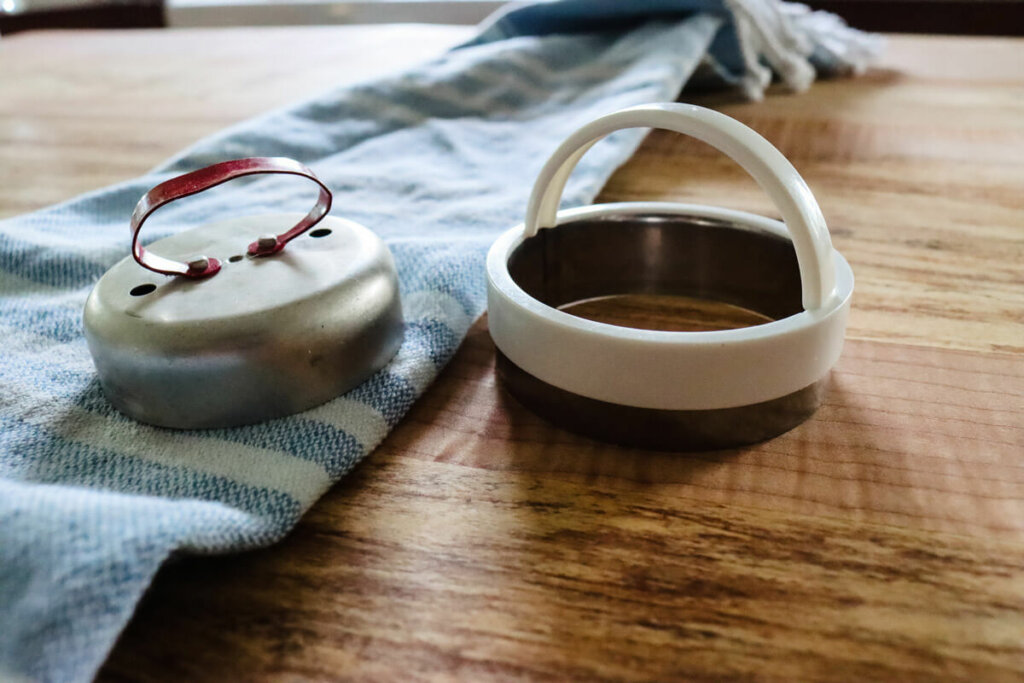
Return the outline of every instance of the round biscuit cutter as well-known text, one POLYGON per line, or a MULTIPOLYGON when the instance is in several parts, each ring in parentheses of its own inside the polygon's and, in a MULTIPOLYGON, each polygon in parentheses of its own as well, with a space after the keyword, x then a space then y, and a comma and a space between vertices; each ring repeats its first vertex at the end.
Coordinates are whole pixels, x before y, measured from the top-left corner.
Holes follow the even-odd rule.
POLYGON ((85 334, 105 395, 118 410, 141 422, 171 428, 213 428, 249 424, 310 409, 357 386, 392 359, 402 342, 403 326, 396 268, 387 246, 368 229, 350 220, 329 216, 332 195, 326 185, 301 163, 287 158, 250 158, 223 162, 174 178, 151 189, 139 202, 131 219, 132 253, 104 274, 88 297, 84 314, 85 334), (161 206, 242 176, 273 173, 300 176, 316 183, 320 195, 309 213, 243 216, 183 231, 143 248, 138 237, 144 221, 161 206))
POLYGON ((534 412, 569 430, 622 445, 665 450, 712 450, 760 442, 785 432, 807 419, 821 405, 829 372, 840 356, 854 282, 848 262, 833 248, 823 216, 806 183, 777 149, 748 127, 721 113, 686 104, 652 104, 619 111, 590 122, 568 138, 543 167, 530 197, 525 223, 506 232, 494 243, 487 257, 489 329, 497 349, 497 372, 506 390, 534 412), (586 150, 615 130, 636 127, 662 128, 693 136, 719 149, 741 165, 771 197, 784 222, 744 212, 706 206, 653 202, 604 204, 557 212, 567 179, 586 150), (635 329, 584 319, 559 309, 576 302, 624 294, 681 295, 736 305, 769 316, 771 322, 739 329, 693 332, 635 329))

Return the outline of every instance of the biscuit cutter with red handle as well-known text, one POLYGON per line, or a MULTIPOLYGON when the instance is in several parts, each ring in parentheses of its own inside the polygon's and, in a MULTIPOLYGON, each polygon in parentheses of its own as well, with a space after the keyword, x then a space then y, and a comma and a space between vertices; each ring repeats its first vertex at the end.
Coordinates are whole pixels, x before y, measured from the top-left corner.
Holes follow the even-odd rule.
POLYGON ((385 244, 367 228, 346 219, 327 215, 332 203, 329 187, 301 162, 284 158, 247 158, 218 163, 158 184, 141 198, 131 218, 131 254, 112 267, 99 281, 87 301, 84 318, 86 338, 106 397, 124 414, 148 424, 178 428, 226 427, 257 422, 305 410, 329 400, 363 382, 395 355, 404 335, 395 262, 385 244), (242 206, 237 217, 185 230, 143 248, 139 234, 147 218, 160 207, 241 177, 262 174, 283 174, 306 178, 317 186, 318 196, 308 213, 247 215, 242 206))

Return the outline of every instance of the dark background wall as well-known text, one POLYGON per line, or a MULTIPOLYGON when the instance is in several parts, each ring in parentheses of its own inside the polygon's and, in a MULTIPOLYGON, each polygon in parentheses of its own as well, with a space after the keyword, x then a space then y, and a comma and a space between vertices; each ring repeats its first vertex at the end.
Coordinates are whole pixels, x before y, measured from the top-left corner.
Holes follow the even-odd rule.
POLYGON ((1016 0, 826 0, 821 2, 810 1, 805 3, 817 9, 822 9, 841 15, 850 25, 865 30, 885 32, 987 35, 1024 35, 1024 2, 1016 0))
MULTIPOLYGON (((851 25, 865 30, 885 32, 992 35, 1024 35, 1024 2, 1016 0, 825 0, 806 2, 812 7, 833 12, 844 18, 851 25)), ((111 0, 105 4, 94 7, 26 13, 0 13, 0 34, 39 28, 121 28, 158 27, 164 25, 163 0, 111 0)))

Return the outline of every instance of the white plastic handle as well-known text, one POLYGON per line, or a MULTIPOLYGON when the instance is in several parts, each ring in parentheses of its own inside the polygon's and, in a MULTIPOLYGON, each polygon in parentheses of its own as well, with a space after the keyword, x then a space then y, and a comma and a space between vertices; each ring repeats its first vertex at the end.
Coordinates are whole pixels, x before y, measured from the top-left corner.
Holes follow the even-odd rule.
POLYGON ((645 127, 665 129, 692 136, 717 148, 742 166, 768 194, 781 214, 793 242, 798 261, 802 285, 802 300, 805 310, 814 311, 823 308, 835 294, 835 275, 831 240, 823 215, 809 188, 789 161, 767 140, 745 125, 721 113, 690 104, 649 104, 622 110, 592 121, 567 138, 543 167, 531 194, 525 220, 525 237, 532 237, 539 229, 554 227, 557 221, 557 212, 567 180, 579 161, 589 148, 612 132, 626 128, 645 127))

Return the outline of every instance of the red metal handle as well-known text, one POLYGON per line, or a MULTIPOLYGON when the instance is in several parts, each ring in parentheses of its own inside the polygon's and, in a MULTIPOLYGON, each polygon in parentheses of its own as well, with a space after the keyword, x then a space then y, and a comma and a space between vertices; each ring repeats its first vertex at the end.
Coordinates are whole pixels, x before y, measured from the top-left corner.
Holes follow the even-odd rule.
POLYGON ((136 262, 145 268, 161 274, 182 276, 195 279, 212 276, 220 270, 220 262, 214 258, 200 258, 188 263, 165 258, 146 250, 139 242, 139 234, 143 224, 152 213, 162 206, 178 199, 198 193, 239 177, 258 174, 278 173, 302 176, 315 182, 321 188, 316 204, 303 218, 290 229, 279 235, 257 239, 248 246, 248 253, 257 256, 266 256, 279 252, 288 242, 316 225, 330 210, 332 199, 331 191, 308 167, 292 159, 281 157, 255 157, 222 162, 179 176, 155 186, 140 199, 133 212, 131 220, 132 240, 132 254, 136 262))

